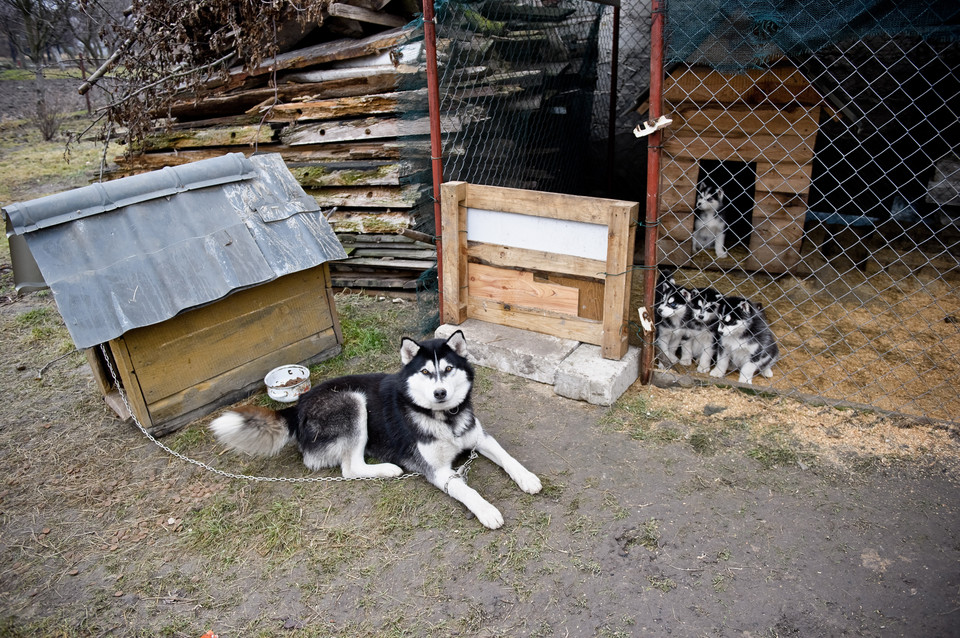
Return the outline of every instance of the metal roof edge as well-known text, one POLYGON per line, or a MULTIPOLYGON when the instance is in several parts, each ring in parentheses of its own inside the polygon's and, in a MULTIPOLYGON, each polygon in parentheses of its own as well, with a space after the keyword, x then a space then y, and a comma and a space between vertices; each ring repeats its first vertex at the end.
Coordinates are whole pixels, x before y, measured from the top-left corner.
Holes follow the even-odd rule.
POLYGON ((158 171, 131 176, 110 182, 100 183, 26 202, 11 204, 2 208, 11 223, 13 233, 18 235, 57 225, 135 204, 175 194, 180 192, 249 179, 256 176, 256 167, 241 153, 233 153, 199 162, 176 166, 166 167, 158 171))

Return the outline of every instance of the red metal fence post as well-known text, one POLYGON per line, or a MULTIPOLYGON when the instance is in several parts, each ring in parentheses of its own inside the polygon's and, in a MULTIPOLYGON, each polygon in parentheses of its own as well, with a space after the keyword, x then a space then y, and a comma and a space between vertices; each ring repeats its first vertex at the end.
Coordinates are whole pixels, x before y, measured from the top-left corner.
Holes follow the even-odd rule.
MULTIPOLYGON (((648 148, 644 259, 644 295, 643 302, 648 311, 648 317, 652 322, 655 300, 655 293, 657 274, 657 249, 660 169, 662 134, 660 130, 655 130, 648 138, 648 148)), ((652 0, 649 106, 649 121, 656 121, 662 114, 663 70, 663 38, 664 16, 663 2, 659 0, 652 0)), ((644 330, 641 353, 640 372, 641 383, 649 384, 652 374, 654 355, 654 332, 644 330)))
POLYGON ((442 265, 441 216, 440 187, 443 181, 442 164, 442 147, 440 117, 439 85, 436 43, 436 26, 433 0, 423 0, 424 40, 426 51, 426 62, 431 149, 431 156, 435 227, 434 231, 437 259, 438 297, 438 308, 441 313, 441 322, 443 307, 442 265))

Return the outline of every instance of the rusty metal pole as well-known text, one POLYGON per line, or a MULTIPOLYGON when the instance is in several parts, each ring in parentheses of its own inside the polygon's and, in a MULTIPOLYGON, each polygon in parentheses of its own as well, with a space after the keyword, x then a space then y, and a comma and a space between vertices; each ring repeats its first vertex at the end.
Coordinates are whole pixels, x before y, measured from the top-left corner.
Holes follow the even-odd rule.
POLYGON ((436 44, 436 24, 433 0, 422 0, 424 27, 424 40, 426 51, 426 62, 428 102, 430 125, 431 155, 435 228, 434 232, 437 258, 438 298, 438 306, 442 322, 443 305, 441 219, 441 211, 440 188, 443 181, 442 164, 442 147, 440 117, 439 83, 436 44))
MULTIPOLYGON (((659 129, 648 136, 647 159, 647 179, 644 260, 644 306, 647 310, 647 316, 652 322, 657 274, 657 252, 660 169, 662 133, 659 129)), ((654 122, 662 115, 664 27, 664 3, 660 0, 652 0, 649 108, 649 119, 654 122)), ((654 330, 644 330, 641 353, 640 378, 642 384, 649 384, 652 375, 654 355, 654 330)))

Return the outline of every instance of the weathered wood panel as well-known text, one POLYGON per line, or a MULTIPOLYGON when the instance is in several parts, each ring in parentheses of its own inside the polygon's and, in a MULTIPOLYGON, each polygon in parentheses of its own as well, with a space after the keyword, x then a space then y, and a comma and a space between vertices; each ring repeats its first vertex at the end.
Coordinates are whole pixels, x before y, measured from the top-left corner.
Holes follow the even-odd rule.
POLYGON ((345 187, 336 187, 320 189, 305 188, 306 193, 311 195, 322 208, 341 207, 410 209, 422 202, 428 189, 424 186, 419 184, 409 184, 401 187, 379 186, 364 186, 355 188, 345 187))
POLYGON ((325 287, 324 265, 280 278, 273 282, 238 292, 216 303, 181 314, 163 323, 130 331, 123 336, 133 367, 137 371, 144 399, 150 404, 202 383, 288 345, 333 328, 335 313, 326 305, 326 296, 316 294, 325 287))
POLYGON ((598 279, 602 279, 606 266, 605 262, 598 260, 592 260, 554 253, 471 241, 468 240, 467 252, 469 260, 496 266, 511 268, 525 268, 536 272, 551 273, 598 279))
POLYGON ((265 122, 299 122, 321 120, 341 119, 398 113, 413 108, 427 108, 427 98, 426 89, 419 90, 355 96, 324 100, 316 100, 274 105, 267 110, 265 122))
POLYGON ((812 105, 821 104, 823 99, 797 67, 785 66, 766 70, 751 70, 739 75, 724 73, 704 67, 685 68, 666 77, 663 88, 665 101, 676 102, 688 100, 703 103, 714 101, 729 102, 740 101, 746 104, 788 104, 793 102, 812 105))
POLYGON ((579 303, 579 288, 570 287, 535 281, 534 274, 530 272, 492 267, 474 263, 468 265, 468 292, 471 297, 504 302, 509 305, 515 305, 551 311, 578 317, 579 303))
POLYGON ((247 125, 249 126, 203 128, 156 133, 143 141, 141 147, 143 151, 209 147, 223 147, 265 145, 275 141, 275 132, 271 126, 247 125))

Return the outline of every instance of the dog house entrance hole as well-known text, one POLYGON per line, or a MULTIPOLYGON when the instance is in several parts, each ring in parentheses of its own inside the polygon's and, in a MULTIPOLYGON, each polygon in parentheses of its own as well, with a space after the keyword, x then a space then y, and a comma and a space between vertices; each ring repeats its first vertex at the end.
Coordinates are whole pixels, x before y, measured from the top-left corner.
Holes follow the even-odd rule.
POLYGON ((703 184, 710 184, 720 187, 724 193, 724 204, 721 210, 721 214, 727 224, 726 247, 731 248, 739 246, 748 247, 753 227, 752 213, 755 205, 756 175, 756 163, 725 160, 701 160, 699 164, 698 183, 698 191, 703 184))

